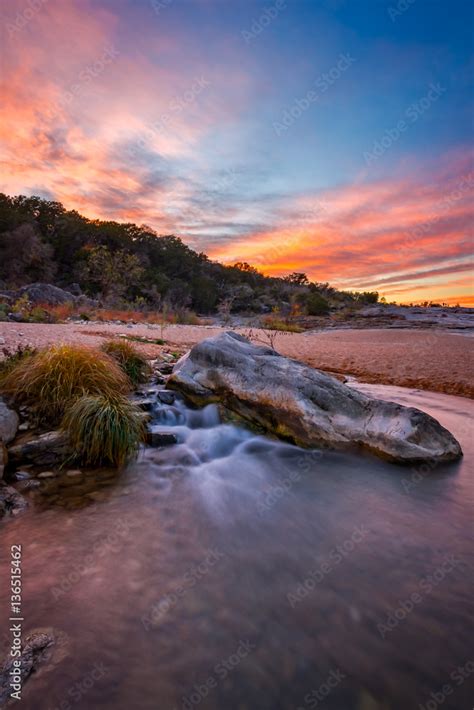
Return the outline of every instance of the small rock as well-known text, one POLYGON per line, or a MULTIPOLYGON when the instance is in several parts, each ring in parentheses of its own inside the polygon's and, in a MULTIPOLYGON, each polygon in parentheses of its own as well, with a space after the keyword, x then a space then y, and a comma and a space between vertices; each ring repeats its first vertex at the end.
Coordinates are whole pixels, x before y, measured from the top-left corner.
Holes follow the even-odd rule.
POLYGON ((42 472, 38 474, 37 478, 42 479, 53 478, 57 475, 54 472, 50 471, 45 471, 47 472, 42 472))
POLYGON ((171 374, 173 370, 173 365, 169 363, 165 362, 161 364, 158 367, 159 372, 164 375, 171 374))
POLYGON ((25 480, 31 479, 31 473, 28 472, 23 470, 19 470, 14 473, 14 478, 16 481, 25 480))
POLYGON ((19 431, 23 432, 29 430, 30 426, 28 422, 24 422, 19 425, 18 430, 19 431))
POLYGON ((13 440, 17 432, 19 425, 19 419, 18 415, 14 410, 10 409, 2 399, 0 399, 0 439, 6 444, 13 440))
POLYGON ((77 469, 78 470, 68 470, 66 473, 67 476, 71 477, 75 477, 82 476, 82 471, 77 469))
POLYGON ((3 337, 0 337, 0 345, 4 345, 6 341, 5 340, 3 337))
POLYGON ((134 400, 134 404, 139 407, 142 411, 148 412, 152 410, 154 405, 154 404, 153 400, 149 399, 140 399, 138 400, 134 400))
POLYGON ((175 393, 171 391, 167 390, 163 390, 158 392, 158 398, 161 402, 165 404, 170 405, 174 404, 175 400, 175 393))
POLYGON ((163 432, 147 431, 147 442, 150 446, 154 447, 167 446, 172 445, 177 443, 177 438, 173 433, 163 432))
POLYGON ((0 487, 0 518, 8 514, 14 514, 14 515, 23 510, 29 505, 25 498, 12 487, 7 485, 1 484, 0 487))

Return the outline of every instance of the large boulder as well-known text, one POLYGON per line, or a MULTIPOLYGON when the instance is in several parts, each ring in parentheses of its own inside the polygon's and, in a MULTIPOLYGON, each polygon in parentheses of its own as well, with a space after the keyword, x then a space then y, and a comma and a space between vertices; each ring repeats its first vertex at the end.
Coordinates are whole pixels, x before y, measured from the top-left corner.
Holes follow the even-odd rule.
POLYGON ((198 405, 218 401, 227 409, 281 437, 303 446, 318 446, 340 448, 358 445, 394 462, 407 463, 426 461, 452 461, 462 456, 461 447, 454 437, 433 418, 419 410, 371 398, 347 386, 326 374, 280 355, 271 348, 258 346, 238 334, 227 332, 198 343, 176 365, 167 385, 179 390, 198 405))
POLYGON ((75 301, 75 296, 71 293, 65 290, 50 284, 40 283, 34 283, 21 287, 17 292, 18 297, 26 295, 31 304, 38 305, 47 305, 54 306, 75 301))

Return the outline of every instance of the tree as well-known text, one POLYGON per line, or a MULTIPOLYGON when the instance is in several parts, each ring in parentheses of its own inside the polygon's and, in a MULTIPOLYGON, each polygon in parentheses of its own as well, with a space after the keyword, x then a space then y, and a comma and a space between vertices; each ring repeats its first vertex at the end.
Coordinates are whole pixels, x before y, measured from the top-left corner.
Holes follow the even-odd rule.
POLYGON ((36 228, 31 223, 24 223, 12 230, 3 232, 0 236, 0 278, 12 286, 18 286, 37 281, 50 281, 54 275, 56 269, 52 259, 53 253, 52 247, 41 239, 36 228))
POLYGON ((83 276, 99 289, 105 301, 112 300, 121 296, 133 285, 137 283, 142 277, 144 270, 138 257, 123 250, 112 252, 106 246, 102 245, 88 249, 87 259, 83 268, 83 276))
POLYGON ((306 302, 306 307, 308 315, 317 316, 321 315, 325 315, 329 313, 329 304, 325 298, 315 291, 309 293, 306 302))
POLYGON ((300 286, 308 286, 310 282, 306 274, 302 272, 294 272, 283 279, 287 282, 293 285, 300 286))

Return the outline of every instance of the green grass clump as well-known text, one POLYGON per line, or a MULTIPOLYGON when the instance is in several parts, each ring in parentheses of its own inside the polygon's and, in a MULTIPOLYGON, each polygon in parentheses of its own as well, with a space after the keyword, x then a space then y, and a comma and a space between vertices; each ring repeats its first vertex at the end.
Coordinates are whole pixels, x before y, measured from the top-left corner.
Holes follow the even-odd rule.
POLYGON ((138 342, 146 344, 152 344, 161 345, 165 344, 165 340, 161 339, 162 338, 157 339, 147 338, 140 336, 127 335, 125 336, 121 336, 124 341, 129 340, 134 342, 138 342))
POLYGON ((151 369, 145 357, 127 342, 112 340, 105 343, 102 347, 102 351, 113 358, 128 377, 134 386, 147 381, 151 374, 151 369))
POLYGON ((67 411, 62 422, 62 428, 67 434, 76 456, 86 465, 92 465, 108 463, 118 467, 122 465, 137 455, 140 443, 144 440, 144 427, 138 408, 122 396, 111 397, 100 395, 95 396, 87 395, 75 401, 67 411))
POLYGON ((102 352, 85 347, 70 345, 61 345, 49 347, 23 359, 7 373, 0 383, 1 389, 18 404, 27 406, 41 423, 56 425, 70 406, 83 395, 100 395, 111 397, 126 393, 130 388, 130 381, 113 358, 102 352))

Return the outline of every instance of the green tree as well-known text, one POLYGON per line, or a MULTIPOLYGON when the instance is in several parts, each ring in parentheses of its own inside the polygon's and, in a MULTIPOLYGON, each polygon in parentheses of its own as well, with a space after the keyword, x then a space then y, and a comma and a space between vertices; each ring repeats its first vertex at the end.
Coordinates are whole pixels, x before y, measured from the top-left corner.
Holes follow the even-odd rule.
POLYGON ((321 315, 325 315, 329 313, 329 304, 327 300, 314 290, 313 292, 309 293, 306 302, 306 307, 308 315, 317 316, 321 315))
POLYGON ((131 254, 123 250, 112 252, 107 246, 102 245, 88 249, 87 258, 83 269, 85 278, 97 287, 105 301, 111 301, 125 294, 129 288, 139 282, 143 275, 144 270, 139 258, 135 254, 131 254))

